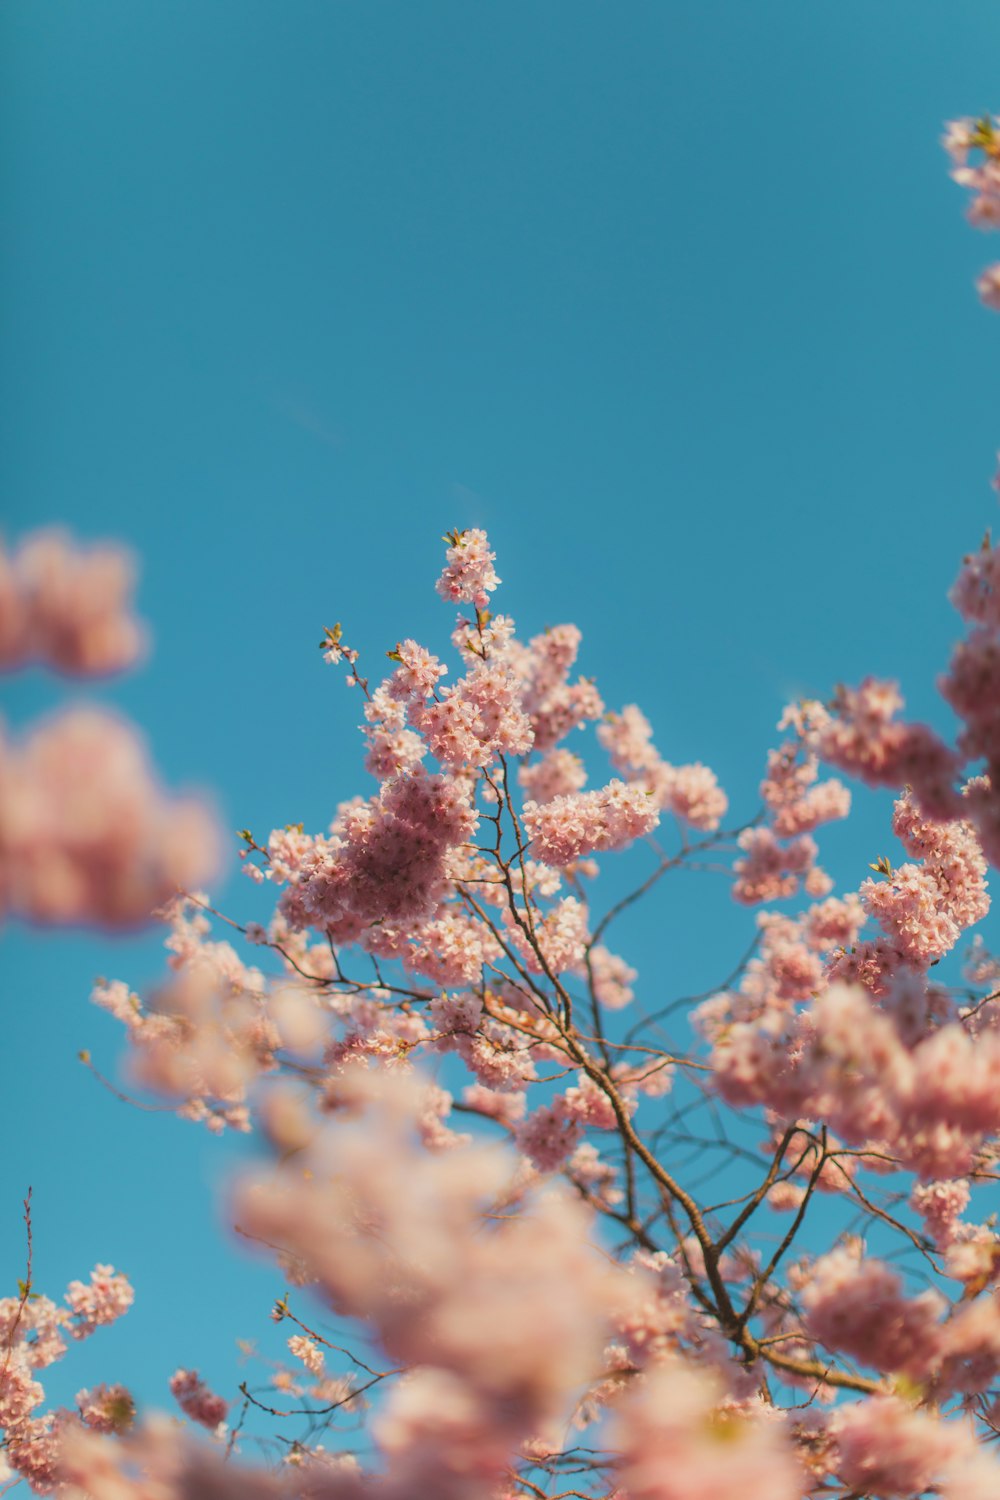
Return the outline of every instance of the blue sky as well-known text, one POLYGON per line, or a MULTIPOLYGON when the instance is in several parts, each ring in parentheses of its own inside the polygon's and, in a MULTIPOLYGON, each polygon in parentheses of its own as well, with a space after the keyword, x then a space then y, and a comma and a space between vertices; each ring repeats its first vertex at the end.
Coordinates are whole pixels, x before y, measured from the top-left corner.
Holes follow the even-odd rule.
MULTIPOLYGON (((961 557, 995 518, 989 482, 1000 437, 1000 323, 976 304, 973 276, 1000 248, 967 228, 937 140, 945 118, 999 108, 1000 13, 992 0, 844 0, 835 6, 785 0, 527 4, 224 0, 8 0, 0 10, 0 163, 6 219, 0 251, 6 322, 0 377, 6 532, 58 520, 85 537, 120 536, 142 556, 141 604, 156 644, 144 670, 99 692, 144 724, 168 780, 211 790, 226 826, 325 825, 336 802, 362 788, 354 703, 314 648, 321 627, 337 618, 374 663, 403 634, 443 647, 452 619, 433 593, 446 528, 482 524, 494 539, 505 590, 496 598, 528 633, 569 618, 584 629, 584 663, 612 705, 639 700, 668 759, 712 764, 739 811, 749 813, 782 703, 870 673, 899 676, 914 714, 945 724, 932 687, 958 628, 945 596, 961 557)), ((74 1059, 83 1045, 114 1073, 118 1029, 85 1000, 94 973, 151 981, 160 970, 156 944, 17 933, 3 940, 7 1015, 0 1208, 0 1262, 7 1285, 21 1272, 20 1197, 34 1184, 38 1286, 54 1293, 101 1258, 130 1271, 140 1299, 124 1323, 75 1353, 62 1395, 95 1378, 125 1378, 153 1402, 177 1364, 196 1364, 232 1391, 232 1339, 260 1334, 276 1283, 267 1271, 232 1261, 213 1204, 233 1153, 192 1127, 129 1111, 99 1090, 74 1059)), ((703 882, 626 926, 623 944, 651 990, 667 996, 716 981, 744 944, 750 920, 703 882)), ((829 865, 845 890, 887 844, 884 802, 863 796, 857 834, 828 836, 829 865)), ((4 712, 17 724, 64 697, 65 686, 34 674, 7 686, 4 712)), ((230 872, 220 899, 249 914, 253 896, 230 872)))

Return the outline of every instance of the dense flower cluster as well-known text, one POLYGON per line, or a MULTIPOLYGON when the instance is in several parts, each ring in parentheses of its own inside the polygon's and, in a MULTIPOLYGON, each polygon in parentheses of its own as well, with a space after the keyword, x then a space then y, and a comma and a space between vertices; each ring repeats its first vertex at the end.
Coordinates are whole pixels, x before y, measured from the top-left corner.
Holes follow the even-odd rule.
POLYGON ((117 1431, 129 1425, 134 1411, 132 1396, 123 1386, 101 1387, 79 1393, 76 1413, 60 1407, 39 1414, 46 1393, 36 1375, 66 1355, 68 1339, 83 1339, 123 1315, 132 1304, 134 1293, 126 1277, 109 1266, 99 1265, 93 1270, 89 1284, 74 1280, 66 1293, 66 1308, 32 1291, 29 1281, 23 1284, 20 1297, 0 1298, 0 1426, 5 1430, 4 1451, 8 1465, 40 1494, 50 1493, 58 1484, 61 1446, 68 1432, 84 1424, 99 1431, 117 1431))
MULTIPOLYGON (((986 115, 977 119, 967 118, 948 123, 943 143, 952 161, 952 177, 974 194, 968 211, 969 221, 980 230, 992 230, 1000 226, 1000 119, 986 115)), ((984 304, 994 309, 1000 308, 1000 266, 992 265, 984 270, 977 282, 977 289, 984 304)))
POLYGON ((621 848, 654 830, 659 821, 659 811, 645 790, 630 788, 620 781, 612 780, 604 789, 556 797, 541 805, 528 801, 523 807, 523 821, 531 840, 532 852, 546 863, 558 868, 572 864, 585 854, 621 848))
POLYGON ((636 705, 628 705, 619 713, 609 713, 597 732, 599 741, 608 752, 613 766, 629 783, 645 790, 659 808, 673 812, 682 822, 709 833, 717 829, 728 808, 728 800, 712 771, 700 763, 676 767, 664 761, 652 742, 652 731, 648 721, 636 705))
POLYGON ((472 603, 479 609, 485 609, 489 594, 496 589, 500 581, 492 565, 496 555, 489 550, 488 540, 485 532, 478 529, 453 532, 448 538, 447 565, 437 584, 438 593, 447 601, 472 603))
POLYGON ((191 1420, 213 1432, 224 1422, 228 1411, 228 1403, 211 1391, 194 1370, 178 1369, 169 1381, 170 1389, 182 1410, 191 1420))
MULTIPOLYGON (((200 799, 167 796, 153 776, 141 738, 126 722, 101 709, 80 707, 63 711, 12 738, 0 721, 0 923, 9 915, 45 925, 89 924, 107 928, 127 928, 149 923, 155 910, 180 889, 204 883, 217 869, 219 849, 215 820, 200 799)), ((118 671, 137 660, 144 634, 130 610, 133 566, 118 547, 78 548, 60 532, 40 532, 26 538, 12 554, 0 547, 0 671, 37 664, 79 677, 118 671)))
POLYGON ((368 803, 345 811, 331 838, 317 841, 301 864, 282 908, 293 924, 315 926, 340 942, 350 941, 375 922, 410 922, 435 914, 445 886, 447 853, 468 841, 478 821, 463 783, 418 771, 386 782, 379 796, 368 803))
POLYGON ((0 671, 37 663, 74 677, 113 673, 134 664, 142 649, 144 634, 130 607, 134 571, 128 555, 116 545, 79 548, 60 531, 35 532, 10 553, 0 544, 0 671))
POLYGON ((218 864, 218 841, 214 819, 200 799, 171 797, 159 787, 150 769, 144 747, 131 726, 106 712, 84 707, 68 710, 33 727, 18 741, 0 737, 0 913, 43 924, 91 924, 115 929, 148 923, 153 912, 179 890, 204 883, 218 864))

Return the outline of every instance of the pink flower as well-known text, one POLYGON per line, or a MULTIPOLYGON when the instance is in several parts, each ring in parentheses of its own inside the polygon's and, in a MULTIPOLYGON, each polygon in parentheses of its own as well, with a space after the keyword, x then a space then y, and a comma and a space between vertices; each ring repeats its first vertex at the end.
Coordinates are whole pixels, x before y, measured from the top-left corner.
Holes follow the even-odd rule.
POLYGON ((994 630, 1000 629, 1000 546, 992 546, 987 543, 977 551, 965 557, 957 580, 949 594, 949 600, 969 624, 986 626, 994 630))
POLYGON ((969 1182, 963 1178, 953 1181, 942 1181, 916 1185, 910 1195, 911 1206, 923 1217, 926 1231, 938 1249, 946 1249, 956 1239, 960 1217, 970 1200, 969 1182))
POLYGON ((324 1369, 324 1356, 323 1351, 313 1338, 303 1335, 293 1335, 287 1341, 289 1350, 293 1356, 301 1362, 309 1372, 318 1377, 322 1376, 324 1369))
POLYGON ((845 1352, 861 1362, 882 1370, 902 1373, 919 1380, 927 1376, 942 1359, 942 1316, 948 1304, 935 1290, 928 1290, 911 1299, 904 1295, 899 1276, 880 1261, 864 1258, 844 1248, 832 1251, 812 1264, 801 1294, 808 1332, 829 1350, 845 1352))
POLYGON ((806 913, 803 924, 803 936, 808 945, 818 952, 823 953, 837 947, 848 948, 853 946, 866 919, 866 915, 858 897, 852 894, 841 899, 831 898, 810 908, 806 913))
POLYGON ((87 923, 109 928, 140 926, 180 888, 199 887, 217 864, 218 838, 214 820, 200 801, 167 797, 154 781, 141 743, 131 727, 98 709, 69 709, 30 732, 19 744, 0 744, 0 914, 5 906, 19 916, 45 925, 87 923))
POLYGON ((346 814, 341 837, 318 853, 300 876, 285 907, 297 926, 312 924, 331 931, 341 941, 355 940, 370 923, 432 919, 445 889, 447 852, 467 839, 477 824, 468 789, 459 782, 417 771, 386 781, 378 798, 346 814))
POLYGON ((817 854, 817 845, 808 835, 801 835, 784 846, 779 845, 770 829, 763 827, 744 830, 738 841, 745 856, 734 863, 735 880, 733 890, 734 898, 747 904, 779 900, 794 894, 801 880, 812 868, 817 854))
POLYGON ((600 944, 596 944, 590 954, 594 993, 599 1003, 607 1009, 615 1010, 623 1008, 633 999, 634 993, 630 986, 637 977, 637 971, 632 968, 621 958, 600 944))
POLYGON ((392 698, 405 700, 411 698, 426 698, 434 692, 438 680, 446 674, 446 669, 437 658, 413 640, 407 639, 398 644, 390 657, 399 663, 388 683, 387 691, 392 698))
POLYGON ((943 1494, 958 1496, 963 1491, 946 1488, 948 1474, 960 1466, 974 1448, 971 1436, 961 1422, 943 1422, 929 1412, 915 1409, 896 1396, 879 1396, 841 1407, 830 1420, 840 1452, 839 1472, 843 1482, 860 1490, 903 1500, 925 1492, 930 1485, 938 1484, 943 1494))
POLYGON ((145 634, 130 610, 134 568, 126 551, 110 544, 78 549, 62 531, 35 532, 11 555, 0 546, 0 671, 36 662, 72 676, 91 676, 117 672, 135 663, 142 649, 145 634))
POLYGON ((895 683, 866 678, 858 689, 838 688, 834 704, 834 716, 818 731, 817 746, 820 757, 872 785, 898 787, 911 783, 925 812, 936 817, 955 816, 959 808, 954 782, 961 763, 957 755, 945 745, 933 731, 922 725, 905 725, 894 721, 903 701, 895 683))
POLYGON ((581 637, 578 629, 571 625, 559 625, 532 639, 516 668, 524 681, 522 704, 531 721, 535 748, 542 752, 548 751, 571 731, 588 720, 598 719, 605 710, 594 682, 584 677, 572 684, 569 680, 569 671, 576 659, 581 637))
POLYGON ((670 810, 680 819, 704 831, 714 831, 727 811, 728 799, 718 784, 715 773, 700 763, 676 767, 665 762, 652 742, 650 725, 636 705, 628 705, 619 713, 608 713, 597 731, 598 739, 607 750, 614 766, 628 782, 647 791, 661 809, 670 810))
POLYGON ((73 1317, 72 1332, 75 1338, 81 1339, 89 1336, 97 1327, 114 1322, 126 1312, 134 1301, 134 1290, 123 1273, 116 1273, 111 1265, 97 1265, 92 1272, 89 1285, 78 1281, 71 1282, 66 1293, 66 1299, 73 1317))
POLYGON ((76 1397, 76 1403, 82 1420, 87 1427, 99 1432, 119 1432, 130 1426, 135 1417, 135 1402, 130 1392, 122 1385, 109 1386, 102 1384, 89 1389, 81 1390, 76 1397))
POLYGON ((671 768, 664 804, 679 818, 697 829, 710 832, 715 830, 728 809, 728 798, 719 785, 714 772, 700 763, 671 768))
POLYGON ((489 549, 486 533, 479 529, 452 532, 448 538, 451 544, 446 552, 447 564, 437 584, 437 591, 445 601, 473 603, 478 609, 486 609, 489 593, 496 589, 500 581, 493 567, 495 556, 489 549))
POLYGON ((178 1369, 170 1379, 169 1384, 171 1392, 186 1415, 194 1421, 214 1432, 224 1423, 228 1410, 228 1403, 209 1389, 194 1370, 178 1369))
POLYGON ((518 780, 530 798, 539 805, 578 791, 586 784, 586 772, 583 762, 570 751, 560 748, 552 748, 538 762, 520 767, 518 774, 518 780))
POLYGON ((582 1136, 582 1125, 578 1117, 568 1112, 560 1100, 551 1105, 540 1106, 517 1127, 515 1133, 515 1142, 540 1172, 553 1172, 559 1170, 578 1145, 582 1136))
POLYGON ((354 1069, 343 1079, 339 1115, 301 1154, 243 1187, 236 1211, 249 1234, 303 1257, 324 1295, 340 1315, 363 1318, 394 1362, 432 1367, 455 1378, 469 1400, 487 1404, 491 1432, 501 1439, 506 1455, 543 1425, 565 1417, 568 1402, 596 1372, 622 1275, 588 1244, 588 1217, 572 1198, 554 1188, 532 1198, 530 1213, 495 1214, 494 1206, 510 1188, 512 1164, 504 1152, 479 1144, 432 1152, 414 1145, 414 1123, 425 1108, 423 1084, 400 1074, 378 1077, 354 1069))
POLYGON ((803 1475, 783 1434, 781 1419, 755 1401, 742 1405, 728 1401, 721 1385, 687 1361, 672 1360, 659 1366, 629 1391, 616 1424, 616 1444, 623 1458, 618 1477, 630 1500, 759 1500, 799 1500, 803 1493, 803 1475))
POLYGON ((659 811, 654 802, 640 789, 631 789, 619 780, 614 780, 599 790, 560 796, 542 805, 529 801, 524 804, 523 821, 532 842, 532 851, 536 858, 558 867, 566 866, 584 854, 620 848, 651 832, 659 823, 659 811))
MULTIPOLYGON (((987 267, 980 275, 976 283, 977 291, 983 303, 988 307, 994 310, 1000 310, 1000 263, 994 263, 987 267)), ((995 205, 991 205, 990 220, 996 222, 996 212, 995 205)))

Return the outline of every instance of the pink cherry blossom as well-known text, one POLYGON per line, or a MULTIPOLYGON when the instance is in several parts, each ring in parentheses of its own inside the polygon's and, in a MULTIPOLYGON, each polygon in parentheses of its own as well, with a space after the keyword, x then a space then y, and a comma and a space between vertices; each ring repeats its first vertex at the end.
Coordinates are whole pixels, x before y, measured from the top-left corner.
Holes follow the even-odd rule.
POLYGON ((496 555, 490 551, 486 533, 478 528, 453 533, 447 553, 447 565, 437 584, 438 592, 445 601, 473 603, 479 609, 486 608, 489 593, 496 589, 500 581, 492 565, 496 555))
POLYGON ((114 673, 134 664, 142 651, 145 633, 130 608, 134 568, 128 555, 122 548, 106 544, 80 549, 61 531, 44 531, 28 536, 12 554, 0 546, 0 671, 37 663, 74 677, 114 673))
POLYGON ((324 1357, 322 1349, 313 1338, 303 1335, 294 1335, 287 1340, 289 1350, 296 1359, 300 1360, 308 1371, 318 1377, 324 1372, 324 1357))
POLYGON ((214 1432, 225 1420, 228 1410, 228 1403, 210 1390, 194 1370, 178 1369, 170 1379, 169 1384, 171 1392, 186 1415, 192 1420, 214 1432))
POLYGON ((622 1482, 630 1500, 740 1500, 801 1500, 802 1474, 790 1448, 783 1439, 781 1427, 758 1402, 743 1408, 726 1402, 724 1392, 710 1379, 678 1361, 664 1365, 631 1393, 619 1420, 616 1441, 623 1455, 622 1482))
POLYGON ((65 1296, 73 1319, 70 1330, 75 1338, 86 1338, 98 1327, 114 1322, 125 1313, 134 1301, 134 1291, 126 1277, 109 1265, 97 1265, 91 1275, 90 1283, 71 1282, 65 1296))
POLYGON ((118 1432, 129 1426, 134 1418, 135 1402, 129 1391, 122 1385, 107 1386, 103 1384, 77 1393, 76 1403, 81 1419, 87 1427, 99 1432, 118 1432))
POLYGON ((529 801, 524 804, 523 818, 536 857, 553 866, 566 866, 584 854, 620 848, 651 832, 659 823, 659 812, 654 802, 641 790, 629 788, 620 780, 613 780, 600 790, 560 796, 542 804, 529 801))
POLYGON ((19 741, 0 741, 0 910, 44 925, 89 923, 106 928, 134 927, 150 920, 152 913, 179 889, 201 885, 218 863, 218 838, 214 819, 200 800, 167 796, 155 782, 141 742, 129 726, 101 710, 82 708, 65 711, 31 730, 19 741))

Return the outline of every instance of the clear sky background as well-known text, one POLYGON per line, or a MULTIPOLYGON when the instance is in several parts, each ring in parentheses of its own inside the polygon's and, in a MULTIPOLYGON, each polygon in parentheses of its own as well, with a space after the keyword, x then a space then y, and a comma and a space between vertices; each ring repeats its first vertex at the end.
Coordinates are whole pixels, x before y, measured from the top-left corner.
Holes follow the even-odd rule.
MULTIPOLYGON (((11 535, 56 520, 85 538, 122 537, 142 556, 141 604, 156 645, 142 672, 97 692, 143 724, 168 782, 211 790, 226 827, 326 826, 336 802, 362 789, 356 702, 315 650, 321 627, 339 618, 374 666, 402 634, 443 648, 453 619, 433 593, 447 527, 485 525, 498 551, 502 607, 529 633, 570 618, 584 630, 583 670, 596 675, 609 704, 641 703, 669 760, 705 760, 748 816, 783 702, 872 672, 901 679, 913 714, 947 725, 932 687, 958 629, 945 595, 963 555, 996 517, 989 483, 1000 438, 1000 321, 977 305, 972 279, 1000 246, 968 228, 938 140, 946 118, 1000 108, 1000 12, 994 0, 684 0, 478 4, 401 0, 5 0, 0 10, 3 346, 0 361, 4 528, 11 535)), ((126 1379, 145 1402, 167 1404, 166 1380, 178 1364, 195 1365, 232 1395, 235 1339, 265 1335, 275 1276, 231 1252, 214 1206, 235 1149, 167 1116, 131 1111, 100 1090, 75 1059, 81 1046, 114 1075, 120 1030, 86 1003, 95 973, 149 983, 161 972, 157 943, 17 933, 3 941, 5 1067, 0 1102, 0 1292, 22 1274, 21 1196, 34 1185, 37 1287, 53 1295, 100 1259, 128 1270, 138 1291, 130 1317, 73 1353, 50 1388, 64 1398, 94 1379, 126 1379)), ((647 1003, 719 982, 752 929, 719 882, 689 882, 623 929, 619 946, 642 971, 647 1003)), ((889 844, 884 800, 862 796, 855 836, 828 835, 824 861, 847 890, 889 844)), ((5 688, 5 713, 16 725, 65 697, 65 686, 34 673, 5 688)), ((230 910, 265 915, 232 863, 216 894, 230 910)))

